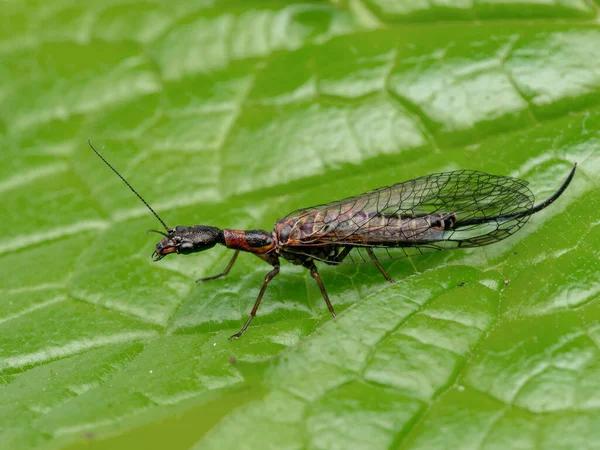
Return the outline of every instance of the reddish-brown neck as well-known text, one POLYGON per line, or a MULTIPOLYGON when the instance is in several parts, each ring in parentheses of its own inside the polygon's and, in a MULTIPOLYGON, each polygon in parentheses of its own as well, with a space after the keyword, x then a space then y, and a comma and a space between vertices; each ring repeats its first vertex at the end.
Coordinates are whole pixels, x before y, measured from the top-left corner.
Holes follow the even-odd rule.
POLYGON ((240 250, 258 254, 265 254, 272 250, 276 245, 276 244, 271 233, 263 230, 240 230, 224 229, 223 232, 225 240, 225 246, 228 248, 240 250))

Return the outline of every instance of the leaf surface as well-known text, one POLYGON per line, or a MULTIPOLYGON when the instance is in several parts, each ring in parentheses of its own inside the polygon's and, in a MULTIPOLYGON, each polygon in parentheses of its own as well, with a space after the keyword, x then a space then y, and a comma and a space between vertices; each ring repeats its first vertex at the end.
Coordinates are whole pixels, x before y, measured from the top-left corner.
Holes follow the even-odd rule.
POLYGON ((586 2, 393 2, 382 0, 298 3, 294 2, 78 2, 63 0, 49 3, 4 2, 0 8, 6 26, 0 32, 0 162, 0 211, 5 225, 0 248, 0 441, 9 448, 250 448, 273 449, 594 448, 599 447, 600 329, 600 176, 600 38, 596 9, 586 2), (232 254, 224 248, 152 262, 150 256, 158 237, 144 230, 161 227, 134 195, 85 146, 88 137, 170 225, 208 224, 225 228, 270 230, 277 219, 299 208, 327 202, 430 173, 466 168, 527 179, 538 201, 552 195, 575 161, 580 164, 573 183, 559 200, 537 215, 516 235, 491 247, 433 254, 385 263, 396 284, 390 286, 370 264, 319 268, 339 317, 332 321, 317 286, 304 270, 286 263, 268 289, 256 319, 241 340, 226 341, 246 320, 269 266, 244 253, 226 278, 197 285, 195 279, 221 272, 232 254))

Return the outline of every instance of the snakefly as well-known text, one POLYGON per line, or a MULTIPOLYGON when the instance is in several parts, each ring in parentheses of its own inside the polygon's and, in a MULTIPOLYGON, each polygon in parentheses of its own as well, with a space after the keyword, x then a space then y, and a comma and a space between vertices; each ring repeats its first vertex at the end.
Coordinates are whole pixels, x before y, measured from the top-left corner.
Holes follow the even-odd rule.
POLYGON ((228 274, 241 251, 253 253, 273 267, 266 275, 249 317, 239 332, 229 338, 238 338, 245 332, 256 313, 268 284, 280 272, 280 258, 308 269, 318 285, 331 315, 335 318, 335 313, 314 261, 335 265, 343 263, 372 262, 388 282, 393 282, 379 261, 432 251, 483 246, 505 239, 520 229, 533 214, 547 207, 563 193, 575 175, 576 163, 558 190, 546 200, 534 206, 534 196, 526 181, 506 176, 498 176, 472 170, 460 170, 429 175, 326 204, 297 210, 276 222, 273 231, 221 229, 206 225, 169 227, 137 192, 88 141, 92 150, 117 175, 154 215, 166 230, 156 232, 164 236, 157 245, 152 255, 155 262, 172 253, 189 254, 207 250, 219 244, 235 251, 222 273, 197 280, 202 281, 215 280, 228 274))

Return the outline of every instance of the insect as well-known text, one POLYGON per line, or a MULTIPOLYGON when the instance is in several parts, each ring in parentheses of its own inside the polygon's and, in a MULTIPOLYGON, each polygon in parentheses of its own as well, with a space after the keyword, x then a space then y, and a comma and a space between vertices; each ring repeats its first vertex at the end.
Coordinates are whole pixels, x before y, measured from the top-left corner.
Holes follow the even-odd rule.
POLYGON ((330 203, 297 210, 276 222, 273 231, 221 229, 206 225, 168 227, 164 221, 117 170, 88 142, 92 150, 129 188, 155 216, 164 228, 165 232, 152 230, 164 236, 157 245, 152 255, 155 262, 170 254, 189 254, 207 250, 219 244, 235 251, 222 273, 197 280, 201 282, 218 279, 228 274, 241 251, 252 253, 273 267, 266 275, 249 317, 241 329, 228 339, 238 338, 245 332, 256 314, 268 284, 280 271, 280 258, 308 269, 318 285, 331 315, 335 318, 335 312, 314 261, 335 265, 343 263, 372 262, 386 279, 393 283, 380 261, 431 251, 482 246, 503 240, 518 231, 527 221, 531 215, 547 207, 563 193, 573 178, 576 168, 576 163, 558 190, 546 200, 534 206, 534 196, 524 180, 505 176, 498 176, 472 170, 461 170, 432 174, 330 203))

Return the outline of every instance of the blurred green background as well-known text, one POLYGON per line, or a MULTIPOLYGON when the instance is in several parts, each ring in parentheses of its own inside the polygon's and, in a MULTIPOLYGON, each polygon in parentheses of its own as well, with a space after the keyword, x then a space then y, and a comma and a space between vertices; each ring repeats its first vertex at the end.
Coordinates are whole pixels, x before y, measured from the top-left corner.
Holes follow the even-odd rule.
POLYGON ((0 3, 0 214, 5 229, 0 242, 0 447, 14 449, 44 448, 385 449, 588 449, 600 447, 600 195, 600 34, 597 3, 580 0, 423 2, 379 0, 301 3, 278 1, 8 1, 0 3), (552 194, 576 160, 581 165, 571 186, 555 204, 533 217, 520 233, 491 247, 427 255, 384 264, 398 284, 388 285, 373 266, 321 267, 322 276, 339 316, 331 320, 316 284, 303 269, 286 264, 268 289, 256 319, 242 340, 226 341, 245 321, 269 266, 250 254, 241 255, 228 278, 196 286, 194 279, 220 272, 232 255, 225 249, 153 263, 149 257, 159 236, 144 233, 160 224, 86 146, 89 137, 171 226, 205 224, 231 228, 271 228, 276 220, 297 208, 330 201, 432 172, 468 168, 526 179, 539 200, 552 194))

